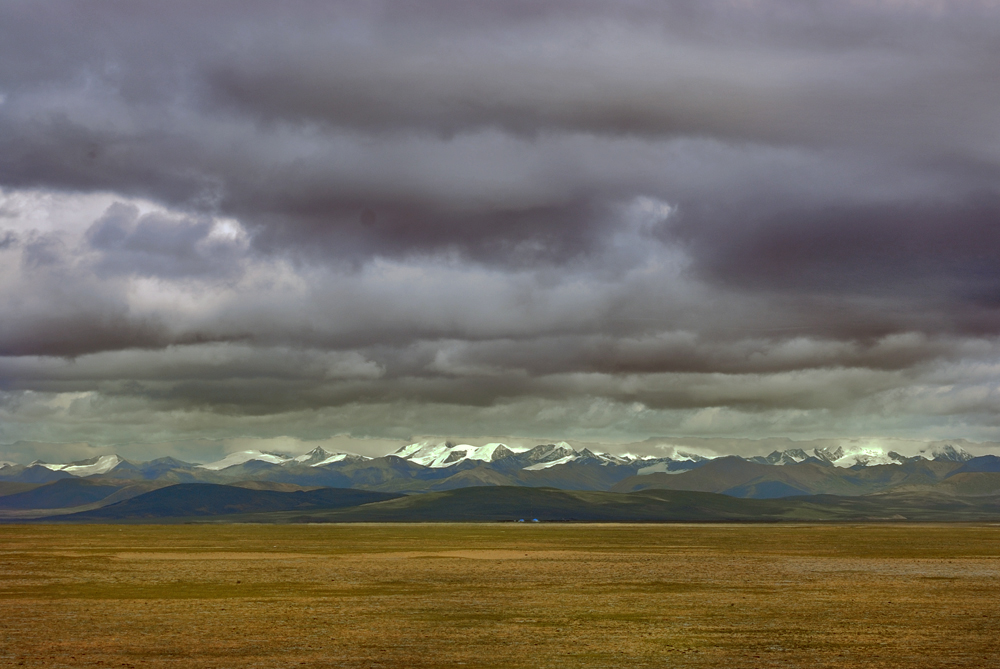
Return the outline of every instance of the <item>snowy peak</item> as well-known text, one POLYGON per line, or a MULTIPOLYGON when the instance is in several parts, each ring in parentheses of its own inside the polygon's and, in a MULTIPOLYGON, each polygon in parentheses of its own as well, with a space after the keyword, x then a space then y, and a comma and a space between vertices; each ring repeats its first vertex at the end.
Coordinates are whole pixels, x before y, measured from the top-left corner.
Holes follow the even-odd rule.
POLYGON ((563 441, 558 444, 539 445, 524 454, 527 464, 522 468, 528 471, 536 471, 570 463, 603 465, 622 465, 634 462, 634 458, 627 456, 618 456, 593 452, 585 448, 578 452, 563 441))
POLYGON ((974 458, 974 456, 961 448, 957 448, 949 444, 944 446, 932 447, 921 450, 918 454, 919 456, 929 460, 959 462, 966 462, 974 458))
POLYGON ((466 444, 453 444, 449 442, 433 443, 421 442, 404 446, 391 455, 425 466, 435 468, 450 467, 462 462, 476 461, 486 463, 504 461, 512 468, 533 471, 575 462, 604 465, 615 464, 627 464, 633 462, 635 458, 590 452, 587 448, 577 451, 563 441, 557 444, 543 444, 527 450, 515 450, 502 443, 491 443, 479 447, 466 444))
POLYGON ((647 456, 631 461, 638 468, 636 474, 641 475, 659 473, 676 474, 696 468, 715 458, 695 453, 688 452, 673 448, 668 456, 661 457, 647 456))
POLYGON ((487 462, 493 462, 513 455, 515 452, 502 443, 491 443, 478 447, 466 444, 455 445, 450 442, 434 443, 421 442, 405 446, 391 455, 425 466, 437 468, 451 466, 467 460, 487 462))
POLYGON ((213 471, 217 471, 238 465, 253 461, 260 461, 272 464, 283 464, 293 459, 286 455, 255 450, 246 450, 231 453, 219 461, 200 465, 197 467, 213 471))
POLYGON ((626 465, 638 461, 632 456, 619 456, 602 453, 596 453, 585 448, 578 452, 563 441, 558 444, 540 445, 518 456, 525 464, 522 469, 529 471, 537 471, 571 463, 586 464, 595 464, 603 466, 612 465, 626 465))
POLYGON ((524 470, 531 471, 536 471, 570 463, 578 459, 578 455, 574 454, 566 455, 552 460, 542 461, 523 467, 524 470))
POLYGON ((304 454, 292 458, 292 461, 299 464, 312 465, 319 463, 326 460, 335 455, 335 454, 327 451, 321 447, 316 447, 316 448, 304 454))
POLYGON ((591 463, 603 465, 609 465, 613 464, 618 465, 628 464, 634 460, 633 458, 619 456, 603 453, 596 453, 585 448, 577 453, 577 457, 575 461, 582 463, 591 463))
POLYGON ((835 450, 832 450, 828 448, 820 448, 814 449, 814 455, 819 459, 824 462, 831 464, 844 456, 844 452, 843 448, 839 447, 835 450))
POLYGON ((827 448, 818 448, 814 450, 815 457, 820 460, 841 468, 874 466, 881 465, 900 464, 907 459, 894 452, 887 453, 879 447, 867 446, 846 448, 840 447, 832 451, 827 448))
POLYGON ((61 471, 78 477, 82 477, 107 473, 125 461, 117 455, 112 454, 94 457, 89 459, 66 464, 50 464, 37 461, 33 463, 54 471, 61 471))
POLYGON ((780 466, 796 464, 807 461, 811 457, 802 449, 788 449, 784 451, 775 450, 766 456, 756 456, 745 458, 749 461, 754 463, 780 466))
POLYGON ((411 444, 402 447, 390 455, 408 460, 417 455, 420 451, 426 449, 431 445, 427 442, 419 442, 411 444))
POLYGON ((311 467, 318 467, 341 462, 358 462, 372 459, 366 456, 340 452, 337 453, 329 454, 328 457, 321 461, 310 464, 311 467))
POLYGON ((321 447, 317 447, 307 453, 297 456, 282 464, 289 465, 305 465, 311 467, 319 467, 340 462, 355 462, 371 459, 367 457, 343 452, 330 452, 321 447))
POLYGON ((347 460, 351 461, 369 459, 361 456, 345 453, 334 453, 327 451, 321 447, 317 447, 310 452, 294 457, 279 453, 267 452, 256 450, 248 450, 231 453, 221 460, 215 462, 199 465, 200 468, 213 471, 217 471, 255 461, 282 466, 303 465, 313 467, 317 467, 347 460))
POLYGON ((779 465, 796 464, 807 460, 809 457, 805 451, 801 449, 789 449, 781 452, 776 450, 767 456, 766 460, 771 464, 779 465))
POLYGON ((522 458, 529 463, 533 464, 550 463, 572 457, 576 455, 576 451, 564 442, 557 444, 550 444, 538 445, 522 454, 522 458))
POLYGON ((673 461, 682 462, 702 462, 713 458, 711 458, 698 454, 679 450, 675 450, 672 459, 673 461))
POLYGON ((669 462, 702 462, 713 459, 718 456, 714 454, 706 455, 691 451, 683 450, 675 446, 671 446, 668 451, 666 446, 659 447, 666 450, 666 454, 660 457, 652 456, 646 456, 640 459, 644 461, 669 462))

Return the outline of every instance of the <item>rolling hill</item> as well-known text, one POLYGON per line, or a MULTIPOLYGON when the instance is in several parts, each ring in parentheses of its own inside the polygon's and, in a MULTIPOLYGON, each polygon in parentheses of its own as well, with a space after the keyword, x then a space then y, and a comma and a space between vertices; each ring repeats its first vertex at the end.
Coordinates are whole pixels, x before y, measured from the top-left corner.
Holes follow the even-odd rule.
POLYGON ((143 520, 199 517, 296 510, 329 509, 352 506, 393 499, 399 495, 386 493, 337 488, 325 488, 288 492, 212 484, 188 483, 171 485, 101 508, 57 517, 60 522, 104 522, 122 520, 143 520))
POLYGON ((97 478, 66 478, 35 486, 28 490, 0 497, 0 510, 8 511, 27 510, 60 509, 86 506, 90 507, 122 501, 172 484, 164 481, 134 481, 97 478))
POLYGON ((94 510, 44 519, 48 522, 72 523, 233 522, 283 523, 406 522, 564 522, 858 522, 881 521, 1000 521, 1000 496, 960 497, 930 493, 897 493, 851 497, 819 495, 773 499, 744 499, 713 493, 651 489, 629 493, 578 491, 511 486, 469 487, 448 491, 405 496, 341 489, 282 492, 206 484, 177 484, 94 510))

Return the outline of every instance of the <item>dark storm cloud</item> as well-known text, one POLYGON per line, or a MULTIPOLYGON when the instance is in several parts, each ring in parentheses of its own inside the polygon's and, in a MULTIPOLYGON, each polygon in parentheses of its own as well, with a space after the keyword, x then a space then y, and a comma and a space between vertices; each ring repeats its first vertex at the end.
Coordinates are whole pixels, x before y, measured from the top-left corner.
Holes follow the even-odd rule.
MULTIPOLYGON (((171 340, 162 324, 154 320, 146 321, 133 318, 122 308, 95 298, 81 304, 70 297, 66 304, 48 304, 46 309, 62 308, 57 312, 42 314, 31 314, 24 320, 6 320, 0 327, 0 356, 74 356, 101 350, 119 350, 137 347, 152 348, 168 344, 171 340)), ((9 388, 12 379, 0 377, 0 383, 9 388)))
POLYGON ((600 214, 608 215, 599 205, 582 200, 562 205, 553 204, 504 210, 498 207, 488 211, 449 211, 445 203, 392 201, 386 198, 298 202, 294 212, 279 217, 253 216, 248 208, 248 218, 256 221, 254 242, 258 249, 273 252, 291 247, 310 260, 334 257, 365 258, 382 255, 430 254, 456 252, 472 260, 493 264, 499 261, 511 267, 532 266, 541 263, 559 263, 594 248, 602 236, 600 214))
POLYGON ((394 435, 425 406, 458 425, 587 425, 648 433, 663 421, 692 430, 833 429, 845 415, 865 424, 889 425, 887 416, 967 415, 986 425, 1000 328, 1000 147, 997 111, 1000 107, 1000 8, 989 2, 905 2, 808 3, 788 0, 678 2, 437 2, 8 3, 0 7, 0 198, 0 370, 10 405, 63 417, 112 415, 139 424, 156 411, 262 417, 339 408, 315 424, 375 426, 381 411, 394 435), (52 215, 51 200, 91 196, 88 207, 52 215), (463 420, 447 406, 470 409, 463 420))
MULTIPOLYGON (((556 155, 532 202, 487 188, 456 208, 456 195, 417 184, 401 193, 398 179, 379 183, 365 176, 393 162, 393 156, 349 176, 355 155, 337 145, 336 134, 432 133, 447 147, 456 135, 496 130, 530 138, 545 132, 659 138, 698 136, 738 142, 864 147, 896 153, 983 159, 982 137, 992 132, 999 93, 992 84, 998 52, 994 9, 973 4, 946 15, 915 3, 895 10, 884 5, 803 8, 791 2, 634 4, 614 9, 591 4, 547 3, 470 10, 446 2, 368 4, 364 6, 298 2, 281 10, 260 5, 107 4, 77 6, 16 4, 8 7, 0 83, 8 100, 0 110, 0 178, 9 185, 116 190, 196 209, 217 209, 243 218, 263 249, 290 247, 358 257, 411 251, 460 251, 490 262, 559 261, 602 243, 592 215, 604 202, 642 194, 638 184, 609 184, 583 174, 600 168, 600 156, 576 156, 566 175, 556 155), (367 211, 375 225, 360 225, 367 211)), ((409 170, 448 176, 458 168, 441 149, 435 154, 407 155, 409 170)), ((663 182, 656 193, 682 198, 663 182)))
POLYGON ((738 211, 700 210, 692 205, 669 231, 687 244, 701 273, 732 286, 790 295, 870 295, 896 298, 903 305, 915 299, 952 313, 951 323, 940 323, 942 329, 979 330, 985 322, 994 328, 998 318, 989 309, 1000 304, 1000 191, 970 192, 963 199, 841 204, 828 203, 808 208, 800 207, 778 208, 750 200, 738 211), (983 306, 982 314, 969 314, 969 306, 983 306))
POLYGON ((82 393, 95 390, 108 397, 141 397, 165 410, 212 407, 230 414, 262 414, 348 405, 358 402, 390 403, 423 401, 481 408, 523 397, 560 401, 583 397, 600 397, 623 403, 639 402, 650 408, 702 408, 723 404, 757 412, 782 408, 844 408, 862 399, 905 389, 914 376, 975 386, 988 380, 991 370, 967 365, 959 371, 949 371, 966 361, 997 356, 998 344, 985 341, 928 340, 914 335, 886 339, 871 347, 810 340, 737 342, 731 345, 704 343, 682 336, 629 340, 577 337, 519 342, 426 342, 408 350, 385 347, 339 352, 223 343, 175 346, 156 353, 141 351, 84 355, 72 361, 48 359, 0 359, 0 376, 9 379, 5 389, 53 393, 82 393))

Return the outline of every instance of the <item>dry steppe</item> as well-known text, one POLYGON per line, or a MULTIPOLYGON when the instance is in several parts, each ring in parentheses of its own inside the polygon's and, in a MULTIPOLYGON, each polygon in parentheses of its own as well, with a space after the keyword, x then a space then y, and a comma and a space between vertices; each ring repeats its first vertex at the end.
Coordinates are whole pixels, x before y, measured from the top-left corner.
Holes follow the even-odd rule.
POLYGON ((1000 527, 989 525, 733 525, 358 524, 352 525, 0 526, 0 666, 53 667, 989 667, 1000 666, 1000 527))

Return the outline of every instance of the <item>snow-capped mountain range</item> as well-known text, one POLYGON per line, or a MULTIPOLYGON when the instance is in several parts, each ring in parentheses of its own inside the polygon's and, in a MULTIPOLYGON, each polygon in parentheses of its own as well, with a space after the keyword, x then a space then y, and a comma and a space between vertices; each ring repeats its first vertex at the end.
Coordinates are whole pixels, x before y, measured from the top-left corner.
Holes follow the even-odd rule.
POLYGON ((861 446, 846 449, 842 447, 832 450, 825 448, 814 449, 811 455, 802 449, 791 449, 783 451, 775 451, 767 456, 758 456, 746 458, 750 461, 762 464, 782 465, 795 464, 810 461, 824 463, 843 468, 898 464, 922 459, 927 460, 962 462, 970 460, 974 457, 963 449, 948 445, 941 447, 922 450, 918 455, 908 457, 893 451, 885 452, 882 448, 861 446))
POLYGON ((133 462, 112 454, 75 462, 58 464, 40 462, 0 465, 0 480, 42 484, 63 479, 150 481, 162 484, 263 482, 312 487, 352 488, 393 493, 418 493, 476 486, 518 486, 627 492, 651 487, 721 493, 742 497, 769 497, 824 493, 858 495, 884 491, 901 486, 925 487, 945 483, 946 477, 967 472, 979 482, 972 484, 967 476, 950 480, 948 490, 1000 491, 1000 458, 991 455, 975 458, 960 448, 948 446, 909 457, 868 446, 849 448, 775 451, 766 456, 743 457, 727 456, 717 457, 671 449, 666 457, 616 455, 575 448, 564 442, 520 448, 497 442, 479 446, 430 441, 409 444, 389 455, 374 457, 328 451, 320 447, 299 456, 254 450, 236 451, 215 462, 192 464, 167 457, 145 462, 133 462))
MULTIPOLYGON (((631 468, 639 475, 658 473, 679 473, 693 469, 717 457, 675 450, 665 457, 618 455, 575 449, 565 442, 541 445, 529 449, 512 447, 502 443, 491 443, 479 446, 446 442, 417 442, 405 446, 382 458, 327 451, 321 447, 298 456, 255 450, 234 451, 218 461, 202 464, 183 463, 168 457, 146 463, 132 463, 117 455, 111 454, 69 463, 55 464, 37 461, 27 465, 0 462, 0 477, 16 470, 36 469, 79 477, 102 475, 129 469, 170 469, 173 465, 223 474, 232 470, 274 466, 284 468, 327 468, 333 466, 356 465, 377 460, 397 459, 426 469, 445 470, 480 465, 498 466, 502 470, 542 471, 573 464, 631 468)), ((934 461, 965 462, 974 457, 963 449, 949 445, 936 449, 928 449, 913 457, 869 446, 831 449, 817 448, 810 453, 802 449, 775 451, 766 456, 743 457, 746 461, 765 465, 784 466, 810 462, 840 468, 852 468, 902 464, 922 460, 934 461)))
MULTIPOLYGON (((510 447, 502 443, 491 443, 481 446, 443 442, 417 442, 403 447, 385 457, 393 457, 433 469, 449 468, 462 463, 493 463, 510 458, 512 464, 517 461, 526 470, 537 470, 575 462, 587 462, 595 464, 620 465, 635 462, 693 463, 705 459, 700 456, 684 456, 677 458, 638 458, 593 452, 587 449, 577 451, 565 442, 538 446, 530 449, 510 447)), ((300 456, 254 450, 235 451, 220 460, 195 466, 212 471, 219 471, 253 462, 292 466, 297 465, 320 467, 341 462, 360 462, 376 458, 341 452, 332 453, 319 447, 300 456)), ((89 475, 76 465, 53 465, 37 462, 48 469, 64 471, 82 476, 89 475)), ((118 456, 103 456, 102 461, 116 458, 115 463, 122 461, 118 456)), ((104 473, 114 467, 113 463, 102 471, 90 473, 104 473)))
POLYGON ((313 467, 322 466, 334 463, 348 461, 360 461, 370 459, 364 456, 345 453, 331 453, 320 447, 305 454, 294 456, 278 453, 250 450, 239 451, 231 453, 221 460, 205 464, 195 465, 200 468, 212 471, 219 471, 250 462, 261 462, 279 465, 303 465, 313 467))
MULTIPOLYGON (((495 463, 509 459, 517 469, 536 471, 573 463, 622 466, 635 465, 638 474, 686 471, 716 457, 677 451, 666 457, 619 455, 593 452, 587 449, 575 450, 565 442, 537 446, 531 449, 511 447, 502 443, 490 443, 480 446, 442 442, 420 442, 407 445, 384 457, 401 459, 420 466, 435 469, 449 468, 464 463, 495 463)), ((913 457, 874 447, 839 448, 835 449, 818 448, 809 453, 802 449, 775 451, 766 456, 743 457, 747 461, 762 464, 781 466, 811 462, 843 468, 850 468, 900 464, 920 460, 965 462, 974 457, 961 448, 947 445, 939 448, 925 450, 913 457)), ((376 459, 371 457, 341 452, 330 452, 319 447, 299 456, 255 450, 234 451, 218 461, 188 466, 214 472, 222 472, 234 467, 256 463, 284 466, 322 467, 339 463, 358 463, 376 459)), ((71 463, 56 464, 37 461, 27 465, 79 477, 107 474, 120 466, 133 464, 117 455, 110 454, 71 463)), ((26 467, 12 462, 1 462, 0 470, 26 467)), ((151 461, 157 463, 170 458, 151 461)))

